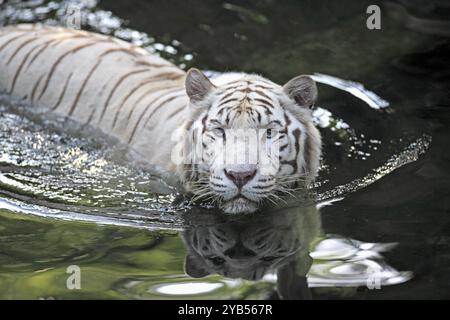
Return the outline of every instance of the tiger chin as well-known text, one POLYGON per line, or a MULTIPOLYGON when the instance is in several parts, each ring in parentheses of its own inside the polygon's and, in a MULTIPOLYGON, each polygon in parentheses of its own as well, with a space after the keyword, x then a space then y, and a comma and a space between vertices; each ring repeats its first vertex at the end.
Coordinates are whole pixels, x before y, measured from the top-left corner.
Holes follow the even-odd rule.
POLYGON ((257 211, 258 209, 258 203, 247 199, 242 197, 238 197, 238 198, 222 202, 221 204, 221 208, 223 212, 232 214, 235 213, 252 213, 257 211))
POLYGON ((305 192, 317 174, 321 152, 321 137, 312 120, 311 109, 317 97, 317 88, 315 83, 309 76, 301 75, 290 80, 284 86, 280 86, 261 76, 241 73, 225 74, 211 80, 197 69, 191 69, 187 74, 185 84, 187 94, 189 98, 189 118, 185 123, 182 131, 184 163, 179 169, 186 188, 196 200, 206 199, 212 201, 225 213, 233 214, 254 212, 268 204, 275 204, 284 196, 292 196, 296 192, 305 192), (235 159, 245 159, 240 162, 235 159))
POLYGON ((311 109, 317 97, 317 84, 308 76, 302 75, 295 77, 282 86, 258 75, 239 73, 227 73, 211 80, 196 68, 186 72, 170 62, 135 45, 113 37, 80 30, 36 24, 19 24, 0 28, 0 91, 27 102, 43 114, 52 113, 73 119, 84 127, 93 127, 116 139, 130 150, 131 159, 159 174, 182 183, 188 193, 193 194, 193 199, 213 203, 227 213, 253 212, 269 203, 277 203, 283 196, 300 192, 312 182, 317 173, 321 151, 321 138, 312 121, 311 109))

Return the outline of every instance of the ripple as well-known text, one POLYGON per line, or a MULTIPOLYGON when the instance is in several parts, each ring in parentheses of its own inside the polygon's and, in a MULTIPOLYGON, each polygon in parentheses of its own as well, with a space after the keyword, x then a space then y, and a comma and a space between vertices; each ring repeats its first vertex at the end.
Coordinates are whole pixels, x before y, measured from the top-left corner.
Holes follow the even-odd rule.
MULTIPOLYGON (((132 226, 143 228, 182 228, 177 213, 191 209, 187 203, 173 203, 177 196, 175 189, 150 173, 130 165, 128 160, 120 156, 124 151, 106 138, 97 135, 87 138, 76 130, 76 125, 62 119, 42 118, 32 113, 23 104, 4 96, 0 101, 0 200, 1 206, 22 214, 33 214, 43 217, 132 226)), ((322 204, 337 201, 349 194, 366 187, 397 169, 418 159, 428 149, 432 137, 423 132, 380 135, 388 128, 378 119, 389 117, 390 125, 400 125, 399 116, 385 111, 396 109, 393 105, 360 83, 325 74, 317 73, 311 76, 322 87, 333 91, 333 97, 317 107, 313 113, 314 121, 321 130, 324 140, 324 154, 318 180, 313 190, 322 204), (357 99, 357 103, 349 101, 345 111, 337 110, 338 103, 350 95, 357 99), (355 122, 351 117, 354 111, 363 112, 365 118, 355 122), (359 124, 364 121, 373 122, 373 128, 364 127, 359 124)), ((78 6, 81 16, 81 28, 115 36, 143 47, 158 54, 183 68, 196 63, 193 53, 184 51, 182 43, 175 39, 159 39, 126 26, 126 22, 112 13, 98 8, 97 1, 68 0, 58 3, 47 1, 34 1, 22 3, 6 3, 1 6, 0 25, 32 21, 40 21, 47 24, 64 25, 67 6, 78 6)), ((231 7, 226 10, 255 17, 255 13, 244 11, 238 7, 231 7)), ((204 73, 213 78, 222 73, 210 70, 204 73)))
POLYGON ((363 84, 354 81, 350 81, 324 74, 316 73, 310 77, 315 81, 319 83, 325 84, 347 92, 362 100, 370 107, 377 110, 389 107, 390 103, 380 97, 375 93, 365 88, 363 84))

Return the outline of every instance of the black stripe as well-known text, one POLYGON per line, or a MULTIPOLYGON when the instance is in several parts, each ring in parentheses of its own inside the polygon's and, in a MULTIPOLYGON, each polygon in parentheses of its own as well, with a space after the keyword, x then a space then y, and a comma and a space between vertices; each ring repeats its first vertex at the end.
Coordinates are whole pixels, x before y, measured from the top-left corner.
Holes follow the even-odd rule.
POLYGON ((272 120, 267 124, 269 125, 273 123, 275 123, 279 125, 280 126, 282 126, 282 123, 280 121, 276 120, 272 120))
POLYGON ((274 106, 271 101, 265 99, 259 98, 254 98, 253 100, 267 106, 271 108, 274 108, 274 106))
POLYGON ((149 122, 149 121, 158 110, 163 106, 172 101, 181 97, 183 97, 184 93, 184 91, 183 89, 179 89, 179 90, 183 90, 180 95, 176 95, 172 97, 166 99, 159 103, 154 109, 148 117, 144 125, 145 128, 149 122))
POLYGON ((298 128, 293 131, 294 138, 295 136, 295 158, 294 160, 295 164, 294 169, 295 167, 294 173, 297 173, 298 169, 298 167, 297 160, 299 155, 300 149, 300 140, 299 142, 301 132, 298 128))
POLYGON ((230 102, 235 101, 240 101, 236 98, 230 98, 221 102, 220 103, 218 106, 222 106, 230 102))
POLYGON ((72 72, 67 78, 62 91, 59 97, 57 102, 51 109, 51 110, 55 110, 59 105, 61 103, 64 96, 70 80, 72 76, 73 72, 72 72))
POLYGON ((261 114, 258 110, 254 109, 254 110, 257 115, 258 122, 261 123, 262 118, 261 114))
POLYGON ((221 116, 223 113, 227 108, 228 107, 224 107, 220 109, 217 113, 218 116, 221 116))
POLYGON ((180 112, 184 110, 185 110, 186 106, 184 105, 179 109, 178 109, 173 112, 168 116, 167 116, 166 120, 169 120, 170 119, 180 112))
POLYGON ((213 182, 211 182, 209 183, 213 186, 219 187, 222 188, 227 186, 222 184, 217 184, 213 182))
POLYGON ((256 88, 263 89, 271 91, 274 90, 274 87, 270 87, 257 84, 254 84, 252 85, 256 88))
POLYGON ((138 98, 130 109, 127 117, 126 117, 128 122, 131 119, 132 115, 136 109, 136 108, 138 105, 148 94, 156 92, 159 90, 163 91, 165 89, 170 89, 175 87, 179 87, 178 83, 176 86, 168 86, 153 88, 155 87, 150 88, 146 91, 138 98))
POLYGON ((147 61, 141 60, 139 60, 135 62, 137 65, 143 65, 154 68, 170 67, 174 67, 172 65, 168 64, 161 64, 151 63, 147 61))
MULTIPOLYGON (((161 76, 164 75, 173 75, 173 73, 162 73, 145 79, 130 91, 128 95, 123 99, 121 103, 119 103, 119 106, 116 111, 112 126, 112 129, 114 129, 117 121, 118 119, 119 114, 126 102, 131 96, 134 93, 140 88, 145 85, 155 81, 160 80, 161 76)), ((140 97, 135 103, 131 109, 128 115, 128 120, 130 119, 132 112, 132 111, 137 104, 138 103, 149 93, 154 92, 160 89, 165 89, 175 87, 173 86, 166 86, 162 88, 161 87, 157 88, 152 88, 148 90, 142 95, 140 97)), ((177 75, 177 77, 173 77, 173 76, 166 79, 172 80, 185 75, 177 75)))
POLYGON ((271 100, 271 98, 263 91, 259 90, 255 90, 254 92, 264 97, 269 100, 271 100))
POLYGON ((34 38, 36 37, 32 38, 31 38, 25 41, 19 46, 17 48, 10 57, 7 62, 6 65, 9 65, 14 58, 23 47, 32 42, 38 40, 38 38, 34 38))
POLYGON ((148 69, 137 69, 139 70, 135 70, 128 72, 120 77, 111 90, 102 108, 101 114, 99 119, 97 123, 101 122, 105 114, 107 108, 112 97, 116 91, 117 89, 123 81, 130 76, 141 73, 146 72, 148 72, 148 69))
MULTIPOLYGON (((135 125, 129 138, 128 143, 132 143, 131 142, 134 137, 136 131, 140 124, 143 120, 147 112, 153 104, 155 102, 162 97, 158 97, 157 99, 150 103, 144 111, 143 113, 138 119, 135 125)), ((152 111, 144 125, 145 128, 145 126, 149 120, 157 110, 160 107, 167 102, 168 98, 161 103, 152 111)), ((173 93, 177 91, 181 91, 183 89, 178 89, 176 90, 172 90, 168 92, 165 93, 164 96, 173 93)), ((181 95, 177 95, 168 99, 172 100, 173 98, 177 98, 181 95)))
POLYGON ((51 42, 55 41, 55 38, 44 43, 42 48, 38 50, 31 60, 29 62, 25 71, 27 71, 31 65, 39 56, 50 44, 51 42))
POLYGON ((246 84, 244 83, 242 83, 237 85, 231 86, 225 86, 224 89, 227 90, 231 90, 239 88, 243 86, 244 85, 246 84))
POLYGON ((78 92, 75 100, 69 112, 69 116, 72 115, 84 89, 87 83, 103 60, 104 57, 112 53, 119 51, 119 49, 117 50, 109 49, 111 50, 107 50, 104 52, 98 57, 97 56, 97 61, 93 68, 90 71, 84 80, 83 83, 78 92))
POLYGON ((229 92, 223 95, 220 99, 220 100, 224 100, 226 99, 235 93, 236 92, 232 91, 230 92, 229 92))
POLYGON ((234 122, 238 116, 240 116, 242 112, 240 111, 242 110, 237 110, 234 114, 234 116, 232 120, 234 122))
POLYGON ((230 118, 230 112, 228 112, 225 120, 227 126, 228 124, 229 126, 230 118))
POLYGON ((288 131, 288 127, 291 123, 291 121, 287 114, 285 113, 284 112, 284 117, 286 122, 285 129, 287 133, 288 131))
MULTIPOLYGON (((86 124, 90 124, 90 122, 91 122, 96 110, 99 110, 96 108, 91 108, 93 109, 89 116, 88 121, 87 120, 86 124)), ((102 87, 98 95, 98 96, 102 96, 105 89, 108 84, 108 82, 106 82, 102 87)))
POLYGON ((259 107, 263 108, 265 110, 265 114, 267 115, 271 115, 273 114, 269 107, 265 105, 256 105, 259 107))
POLYGON ((202 119, 201 124, 202 122, 202 135, 206 130, 206 126, 207 114, 205 114, 205 115, 202 119))
POLYGON ((284 144, 286 145, 280 146, 280 150, 279 148, 280 152, 284 151, 285 148, 288 147, 288 144, 284 144))
POLYGON ((9 93, 12 94, 17 80, 20 73, 25 63, 28 59, 33 51, 43 45, 42 43, 35 46, 30 50, 28 52, 22 60, 18 68, 15 73, 11 84, 11 89, 10 87, 9 93))
POLYGON ((102 41, 95 41, 97 42, 92 42, 75 47, 61 55, 53 64, 51 68, 49 73, 46 78, 43 89, 40 94, 38 99, 41 99, 42 97, 45 93, 48 87, 50 80, 52 77, 57 67, 65 57, 78 51, 88 47, 91 46, 95 45, 101 42, 102 41))
MULTIPOLYGON (((128 99, 140 88, 144 85, 149 82, 148 80, 140 83, 129 92, 122 100, 117 109, 115 113, 114 119, 112 125, 112 129, 114 129, 120 112, 128 99)), ((144 96, 143 94, 142 97, 144 96)))
POLYGON ((29 35, 29 33, 25 32, 26 33, 13 37, 4 43, 0 48, 0 52, 7 46, 11 43, 19 39, 24 36, 29 35))
POLYGON ((253 189, 258 189, 260 190, 269 189, 273 187, 273 185, 270 185, 266 186, 252 186, 253 189))
POLYGON ((215 124, 221 125, 221 122, 216 119, 210 119, 210 123, 217 123, 215 124))
POLYGON ((77 93, 76 97, 69 111, 68 115, 71 116, 75 110, 76 107, 82 94, 87 83, 93 74, 100 64, 101 62, 101 60, 97 60, 96 64, 92 67, 88 74, 85 78, 77 93))
POLYGON ((311 157, 310 150, 311 149, 310 144, 311 143, 308 133, 306 136, 304 148, 304 162, 306 167, 305 174, 309 175, 313 173, 313 171, 311 167, 310 158, 311 157))
POLYGON ((41 76, 35 84, 32 90, 31 97, 31 102, 34 102, 34 98, 36 93, 37 88, 42 80, 44 76, 45 75, 41 75, 41 76))
POLYGON ((228 85, 237 84, 235 83, 240 83, 241 85, 245 83, 249 84, 248 83, 248 81, 242 79, 239 79, 235 80, 228 82, 223 85, 227 88, 228 88, 228 85))
POLYGON ((129 48, 111 48, 102 53, 100 56, 101 57, 105 56, 111 53, 118 52, 123 52, 132 55, 134 57, 138 54, 133 50, 129 48))
MULTIPOLYGON (((299 140, 301 132, 298 128, 292 132, 294 136, 295 140, 295 156, 294 160, 288 161, 280 161, 281 164, 285 164, 290 165, 293 167, 293 173, 297 173, 298 169, 297 159, 299 155, 300 149, 300 142, 299 140)), ((285 127, 285 131, 288 132, 288 127, 291 123, 290 119, 286 113, 284 113, 284 115, 286 123, 285 127)), ((281 170, 281 166, 280 165, 279 171, 281 170)))

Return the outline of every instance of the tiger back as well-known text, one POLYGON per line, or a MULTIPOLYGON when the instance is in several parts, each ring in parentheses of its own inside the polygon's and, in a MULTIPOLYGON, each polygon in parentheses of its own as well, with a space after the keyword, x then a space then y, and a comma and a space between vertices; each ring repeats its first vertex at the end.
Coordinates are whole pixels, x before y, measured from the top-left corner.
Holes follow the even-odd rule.
POLYGON ((129 145, 148 162, 166 168, 173 165, 170 161, 170 135, 179 124, 188 101, 184 88, 185 72, 163 59, 141 48, 113 37, 78 30, 38 25, 18 25, 0 29, 0 91, 25 100, 36 106, 42 106, 45 111, 52 112, 71 118, 82 124, 91 125, 129 145), (151 139, 141 139, 147 136, 151 139))

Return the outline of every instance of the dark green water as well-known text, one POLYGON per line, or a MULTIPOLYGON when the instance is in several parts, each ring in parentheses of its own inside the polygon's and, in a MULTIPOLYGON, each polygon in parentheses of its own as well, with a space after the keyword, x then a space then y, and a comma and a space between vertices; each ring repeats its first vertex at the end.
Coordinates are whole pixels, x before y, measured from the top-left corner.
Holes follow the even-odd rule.
POLYGON ((431 1, 423 5, 411 0, 375 2, 381 6, 381 30, 368 30, 366 8, 372 1, 128 1, 92 1, 7 1, 0 6, 0 25, 39 21, 63 25, 65 9, 70 4, 81 5, 82 28, 117 36, 156 52, 183 68, 195 66, 214 74, 229 71, 257 72, 281 84, 299 73, 313 74, 319 85, 319 99, 315 117, 324 139, 323 163, 316 188, 316 204, 308 207, 297 201, 245 217, 225 217, 205 208, 197 208, 185 203, 174 204, 175 194, 158 192, 159 183, 151 174, 132 167, 121 156, 121 149, 100 137, 87 137, 57 120, 33 116, 26 107, 6 95, 0 99, 0 298, 52 299, 94 298, 137 299, 204 298, 210 299, 327 298, 361 299, 428 298, 450 298, 450 182, 450 57, 450 7, 445 1, 431 1), (66 284, 69 275, 66 271, 70 265, 80 266, 81 289, 68 290, 66 284))

